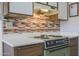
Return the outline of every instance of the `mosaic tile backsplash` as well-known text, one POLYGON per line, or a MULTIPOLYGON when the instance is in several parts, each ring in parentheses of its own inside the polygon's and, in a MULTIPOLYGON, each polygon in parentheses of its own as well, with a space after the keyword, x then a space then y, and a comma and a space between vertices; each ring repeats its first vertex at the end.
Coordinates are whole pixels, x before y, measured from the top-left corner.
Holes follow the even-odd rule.
POLYGON ((53 18, 51 21, 48 17, 42 16, 38 16, 40 17, 29 17, 25 19, 20 19, 22 20, 18 19, 13 19, 15 20, 11 19, 9 21, 9 19, 4 21, 4 31, 11 31, 15 32, 20 31, 32 32, 36 31, 34 32, 38 31, 36 32, 45 31, 54 31, 59 30, 59 22, 56 17, 56 20, 55 17, 53 21, 53 18))

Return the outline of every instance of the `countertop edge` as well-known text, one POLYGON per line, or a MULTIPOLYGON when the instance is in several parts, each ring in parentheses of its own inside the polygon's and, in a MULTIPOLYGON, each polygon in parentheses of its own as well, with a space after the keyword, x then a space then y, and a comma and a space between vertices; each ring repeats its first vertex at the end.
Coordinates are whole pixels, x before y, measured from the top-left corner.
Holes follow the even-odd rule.
POLYGON ((10 43, 4 40, 2 42, 6 43, 7 44, 12 47, 17 47, 21 46, 30 45, 41 43, 44 43, 44 41, 32 43, 20 45, 13 45, 10 43))

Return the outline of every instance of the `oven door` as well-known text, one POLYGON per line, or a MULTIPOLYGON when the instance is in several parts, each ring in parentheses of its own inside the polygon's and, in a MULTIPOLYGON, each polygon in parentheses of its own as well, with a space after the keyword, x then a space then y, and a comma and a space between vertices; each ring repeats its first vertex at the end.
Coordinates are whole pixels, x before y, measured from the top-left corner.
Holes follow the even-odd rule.
POLYGON ((69 47, 67 46, 68 47, 62 46, 61 47, 57 47, 50 49, 44 50, 44 55, 47 56, 69 56, 69 47))

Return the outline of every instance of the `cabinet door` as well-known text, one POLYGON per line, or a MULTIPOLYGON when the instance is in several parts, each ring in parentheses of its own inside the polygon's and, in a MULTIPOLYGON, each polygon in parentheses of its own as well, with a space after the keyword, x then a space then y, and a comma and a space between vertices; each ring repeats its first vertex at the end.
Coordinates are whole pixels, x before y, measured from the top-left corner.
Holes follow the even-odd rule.
POLYGON ((67 2, 59 2, 58 5, 58 10, 59 14, 58 12, 58 18, 61 20, 68 20, 68 11, 67 13, 68 7, 67 8, 68 4, 67 2))
POLYGON ((70 47, 70 56, 78 56, 78 38, 71 38, 70 41, 70 45, 69 43, 70 47))
POLYGON ((4 15, 8 14, 9 10, 8 9, 8 2, 3 2, 3 13, 4 15))
POLYGON ((43 55, 43 44, 40 43, 40 44, 31 45, 27 46, 16 47, 15 50, 15 52, 14 52, 16 56, 39 56, 43 55))
POLYGON ((48 6, 49 5, 57 7, 57 2, 48 2, 48 6))
POLYGON ((32 15, 32 10, 33 12, 32 8, 33 4, 32 6, 32 2, 10 2, 9 5, 9 12, 17 13, 21 14, 32 15))
POLYGON ((78 46, 73 46, 71 47, 70 48, 70 56, 78 56, 78 46))

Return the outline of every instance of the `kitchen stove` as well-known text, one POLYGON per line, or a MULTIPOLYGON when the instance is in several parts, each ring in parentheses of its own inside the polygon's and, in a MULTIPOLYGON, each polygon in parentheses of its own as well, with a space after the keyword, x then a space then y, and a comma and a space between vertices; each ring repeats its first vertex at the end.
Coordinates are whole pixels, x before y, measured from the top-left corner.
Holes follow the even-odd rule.
POLYGON ((69 42, 69 41, 67 37, 60 36, 50 35, 42 35, 35 38, 39 38, 43 40, 44 40, 44 55, 49 56, 62 56, 69 55, 68 50, 69 52, 69 44, 68 46, 69 42))

